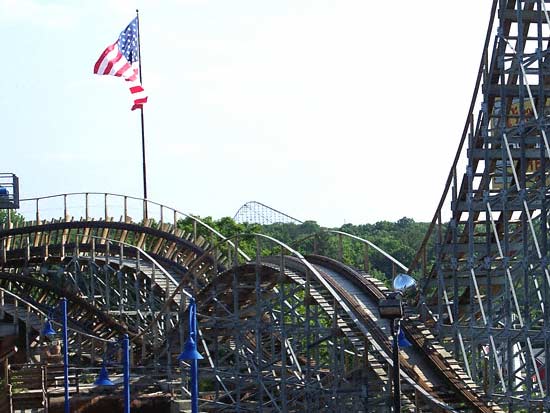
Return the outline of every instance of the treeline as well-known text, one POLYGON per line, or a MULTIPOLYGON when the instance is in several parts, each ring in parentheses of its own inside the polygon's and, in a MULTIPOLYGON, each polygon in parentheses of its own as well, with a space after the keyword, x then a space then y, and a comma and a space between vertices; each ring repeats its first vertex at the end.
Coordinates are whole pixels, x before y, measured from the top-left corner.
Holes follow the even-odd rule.
MULTIPOLYGON (((328 231, 313 221, 307 221, 301 224, 289 224, 277 223, 269 225, 264 225, 244 223, 237 223, 229 217, 213 220, 210 216, 200 219, 227 237, 234 237, 240 234, 262 233, 281 241, 292 248, 303 254, 317 253, 337 259, 341 256, 346 264, 359 268, 363 268, 365 264, 365 244, 344 236, 340 238, 337 234, 328 231)), ((395 222, 383 221, 372 224, 364 224, 360 225, 348 224, 331 230, 341 231, 368 240, 392 256, 407 267, 411 263, 427 231, 429 224, 417 222, 410 218, 404 217, 395 222)), ((369 272, 383 279, 389 278, 393 272, 392 264, 388 259, 371 247, 368 251, 369 272)), ((238 237, 240 249, 252 258, 256 255, 256 240, 252 237, 238 237)), ((280 249, 273 243, 260 238, 262 255, 275 254, 280 253, 280 249)), ((189 232, 193 231, 193 225, 191 220, 187 219, 179 222, 179 227, 189 232)), ((204 236, 208 236, 206 230, 197 227, 198 233, 204 236)), ((431 261, 434 249, 430 247, 427 259, 431 261)), ((394 267, 398 272, 402 270, 398 267, 394 267)))
MULTIPOLYGON (((13 225, 20 225, 25 222, 24 216, 14 211, 11 211, 10 215, 10 219, 13 225)), ((8 214, 7 210, 3 209, 1 210, 0 211, 0 226, 4 225, 8 220, 8 214)))
MULTIPOLYGON (((255 257, 258 247, 257 241, 259 240, 259 251, 262 256, 280 254, 282 249, 275 243, 262 237, 256 237, 249 234, 263 234, 278 240, 304 255, 316 253, 337 259, 341 256, 343 262, 356 268, 365 268, 365 245, 348 237, 340 237, 328 230, 341 231, 368 240, 392 256, 406 266, 410 265, 427 231, 429 224, 414 221, 413 219, 404 217, 395 222, 383 221, 372 224, 364 224, 360 225, 346 224, 338 228, 323 228, 313 221, 307 221, 301 224, 288 224, 278 223, 267 225, 244 223, 236 223, 232 218, 226 217, 215 220, 210 217, 199 218, 227 238, 231 238, 238 242, 239 249, 250 257, 255 257)), ((388 259, 371 247, 368 251, 369 272, 384 281, 391 277, 393 270, 402 271, 399 267, 392 268, 392 264, 388 259)), ((193 221, 188 218, 178 222, 178 226, 190 234, 195 231, 207 239, 210 243, 215 242, 209 230, 200 225, 194 226, 193 221)), ((16 212, 11 215, 12 222, 22 223, 25 218, 16 212)), ((7 215, 4 210, 0 210, 0 225, 7 221, 7 215)), ((433 262, 433 246, 429 244, 427 260, 433 262)), ((229 251, 229 247, 227 243, 220 245, 220 250, 229 251)))

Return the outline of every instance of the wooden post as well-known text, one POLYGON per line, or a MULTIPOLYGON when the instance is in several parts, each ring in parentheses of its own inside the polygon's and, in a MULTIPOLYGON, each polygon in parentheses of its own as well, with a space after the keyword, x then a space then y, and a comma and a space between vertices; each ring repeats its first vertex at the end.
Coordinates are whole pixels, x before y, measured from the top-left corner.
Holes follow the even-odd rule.
POLYGON ((30 239, 28 235, 27 235, 25 239, 26 243, 25 250, 25 256, 27 263, 30 259, 30 239))
POLYGON ((104 210, 105 220, 107 223, 108 219, 108 209, 107 194, 105 194, 104 197, 104 210))
POLYGON ((9 375, 8 377, 9 371, 9 363, 8 358, 6 358, 5 357, 3 365, 5 382, 5 389, 8 389, 10 384, 9 383, 9 375))
POLYGON ((40 225, 40 221, 39 206, 39 199, 36 199, 36 225, 40 225))
POLYGON ((369 245, 365 243, 364 264, 364 269, 367 274, 368 274, 370 270, 369 251, 369 245))
POLYGON ((85 195, 85 218, 87 222, 89 219, 89 195, 87 192, 85 195))
POLYGON ((4 238, 2 238, 0 244, 0 262, 1 264, 5 264, 6 262, 6 239, 4 238))
POLYGON ((64 221, 67 222, 68 220, 67 202, 67 195, 65 194, 63 195, 64 201, 64 221))

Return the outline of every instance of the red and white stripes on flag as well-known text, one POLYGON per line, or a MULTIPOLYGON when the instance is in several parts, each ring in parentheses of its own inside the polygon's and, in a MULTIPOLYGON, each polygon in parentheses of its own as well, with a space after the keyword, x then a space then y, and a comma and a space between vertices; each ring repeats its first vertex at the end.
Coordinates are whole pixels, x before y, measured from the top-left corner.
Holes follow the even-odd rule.
POLYGON ((138 68, 134 64, 130 64, 119 50, 118 41, 107 47, 100 56, 94 66, 94 73, 101 75, 109 75, 121 77, 130 83, 130 90, 134 102, 131 110, 142 108, 143 104, 147 102, 147 96, 139 80, 138 68))
POLYGON ((130 83, 130 89, 133 99, 133 103, 132 110, 142 108, 143 104, 147 102, 147 97, 142 86, 139 78, 138 65, 138 57, 139 49, 138 45, 137 18, 135 18, 121 34, 118 40, 106 48, 100 56, 94 66, 94 73, 101 75, 109 75, 121 77, 130 83))

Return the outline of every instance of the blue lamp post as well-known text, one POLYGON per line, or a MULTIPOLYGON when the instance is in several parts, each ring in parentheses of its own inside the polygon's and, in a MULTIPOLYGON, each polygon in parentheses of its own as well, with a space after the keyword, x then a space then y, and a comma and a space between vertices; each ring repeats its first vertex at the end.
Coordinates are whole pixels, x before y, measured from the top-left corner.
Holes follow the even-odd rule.
POLYGON ((106 386, 106 387, 110 386, 114 386, 114 384, 110 379, 106 368, 105 361, 104 361, 101 369, 97 379, 94 381, 94 385, 97 386, 106 386))
MULTIPOLYGON (((65 297, 63 297, 60 304, 61 308, 62 335, 63 347, 62 352, 63 350, 64 378, 64 413, 70 413, 70 399, 69 392, 68 369, 69 362, 68 361, 68 344, 67 321, 67 301, 65 297)), ((42 333, 47 336, 52 336, 56 334, 55 330, 53 328, 50 320, 48 319, 45 323, 42 333)))
POLYGON ((412 346, 412 344, 406 337, 399 323, 398 336, 398 347, 401 348, 407 348, 412 346))
POLYGON ((400 321, 403 315, 402 295, 407 291, 413 289, 416 285, 416 281, 409 274, 398 274, 393 281, 393 286, 394 292, 390 293, 387 297, 379 301, 379 309, 381 317, 390 320, 392 338, 393 380, 393 411, 397 413, 401 412, 400 364, 399 359, 399 348, 409 347, 413 344, 409 342, 400 326, 400 321))
POLYGON ((189 305, 189 336, 184 346, 184 349, 178 357, 179 361, 190 360, 191 370, 191 397, 192 413, 198 413, 198 396, 199 392, 198 385, 198 360, 203 359, 203 356, 197 351, 197 341, 198 333, 196 315, 196 303, 194 298, 190 298, 189 305))
MULTIPOLYGON (((129 363, 130 359, 129 354, 129 339, 128 334, 124 334, 122 339, 117 343, 113 343, 117 346, 122 342, 123 371, 124 395, 124 413, 130 413, 130 368, 129 363)), ((106 366, 110 357, 110 353, 108 352, 104 355, 103 360, 102 367, 98 376, 94 383, 97 386, 104 386, 108 387, 115 385, 109 378, 106 366)))
POLYGON ((124 334, 122 339, 123 361, 124 367, 123 371, 124 385, 124 413, 130 413, 130 384, 129 377, 130 379, 129 368, 129 339, 128 334, 124 334))
POLYGON ((400 345, 403 347, 410 347, 411 343, 406 338, 401 328, 400 323, 403 314, 401 298, 406 291, 413 289, 416 285, 414 278, 407 274, 398 274, 394 279, 392 284, 395 292, 395 296, 399 301, 399 305, 401 308, 400 316, 395 318, 392 322, 393 345, 394 367, 394 411, 399 413, 401 410, 401 402, 400 398, 401 392, 400 380, 399 349, 400 345))

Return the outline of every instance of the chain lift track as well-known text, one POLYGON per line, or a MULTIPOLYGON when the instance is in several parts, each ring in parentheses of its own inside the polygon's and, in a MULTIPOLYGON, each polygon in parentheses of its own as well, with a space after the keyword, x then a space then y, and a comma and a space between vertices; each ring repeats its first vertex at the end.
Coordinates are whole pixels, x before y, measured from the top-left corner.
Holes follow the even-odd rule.
POLYGON ((434 333, 490 397, 511 412, 520 411, 541 412, 550 410, 549 362, 550 358, 549 313, 550 298, 549 245, 548 232, 550 149, 548 134, 550 67, 550 4, 545 1, 524 1, 496 0, 494 6, 474 94, 458 151, 430 229, 411 267, 411 272, 422 278, 418 306, 427 323, 434 325, 434 333), (435 263, 427 262, 428 250, 434 244, 436 251, 435 263), (444 218, 449 207, 452 214, 447 224, 444 218), (459 164, 467 165, 464 173, 459 164))

